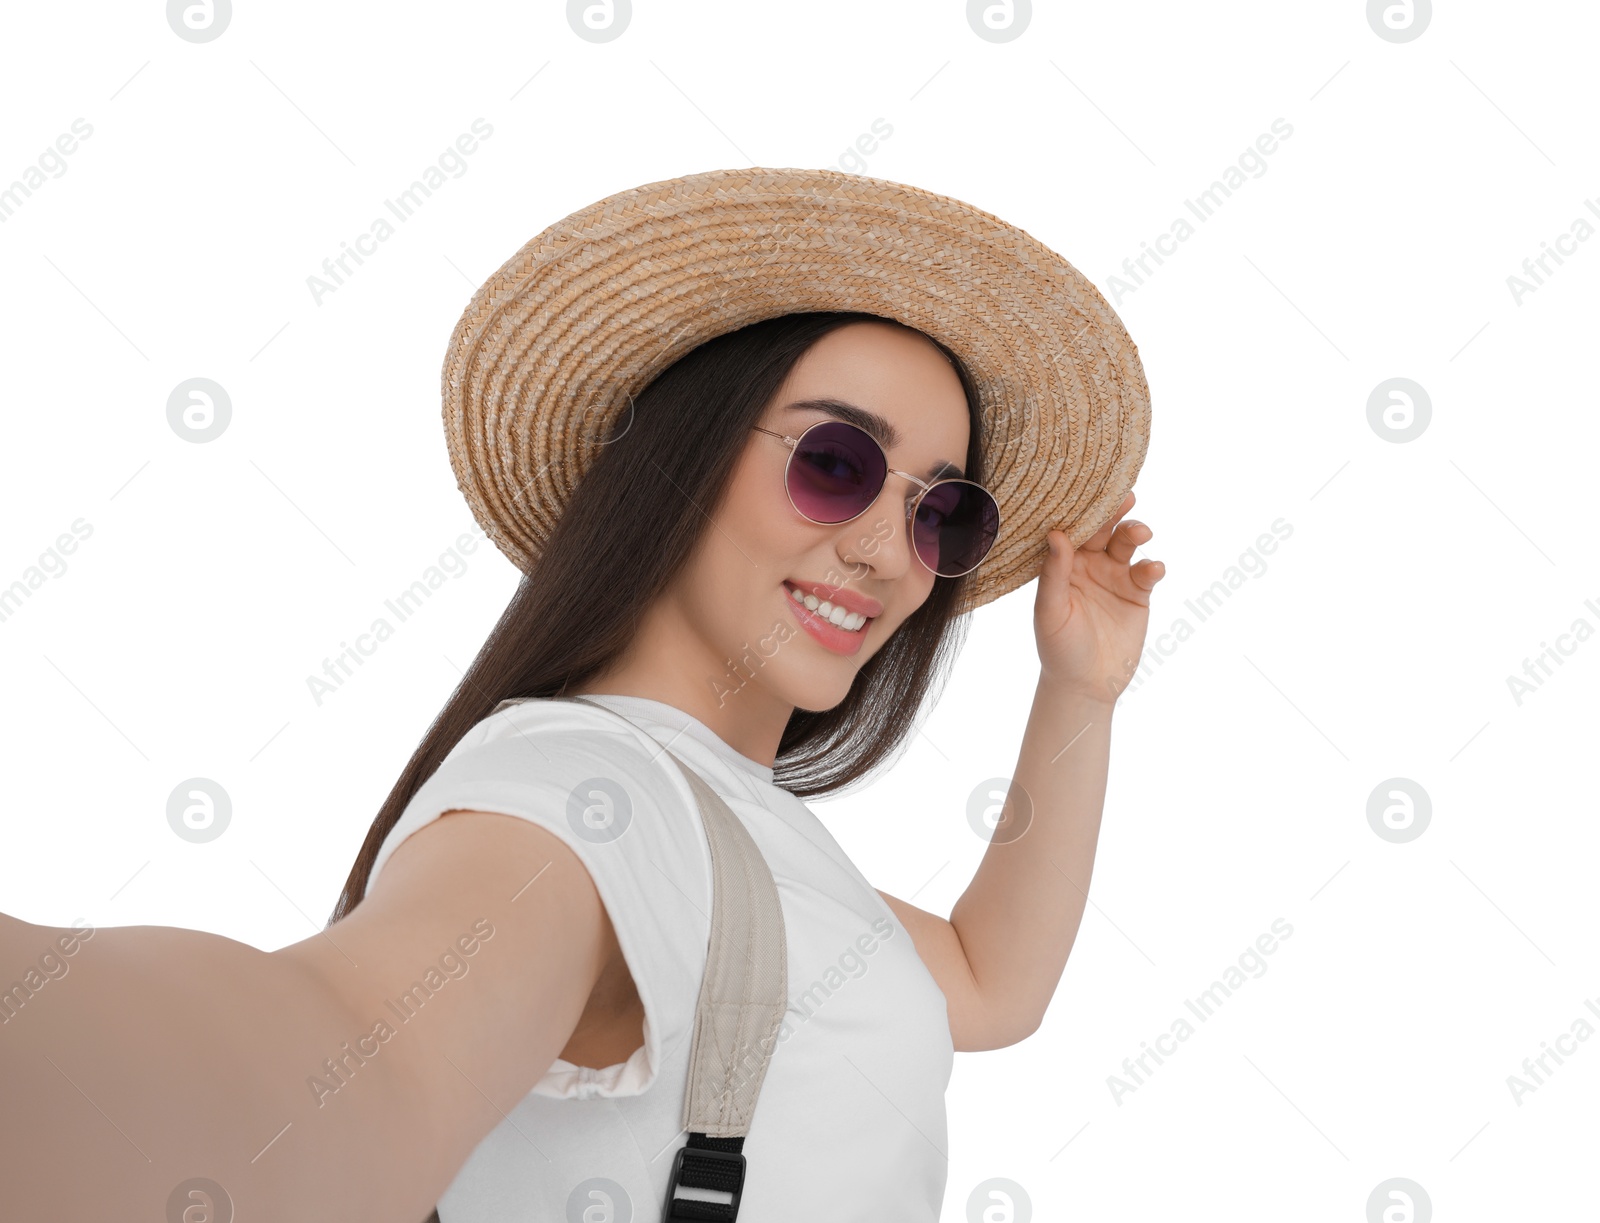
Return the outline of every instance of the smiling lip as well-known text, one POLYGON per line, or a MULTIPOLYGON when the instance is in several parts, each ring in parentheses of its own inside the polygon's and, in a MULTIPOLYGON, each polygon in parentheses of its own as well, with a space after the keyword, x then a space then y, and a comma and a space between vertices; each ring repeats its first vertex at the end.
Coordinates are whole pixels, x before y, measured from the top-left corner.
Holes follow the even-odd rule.
POLYGON ((859 630, 852 632, 838 626, 799 603, 785 590, 781 596, 803 629, 825 648, 835 653, 849 656, 858 653, 871 626, 871 620, 859 630))
POLYGON ((882 615, 884 608, 881 602, 845 588, 819 583, 791 580, 788 584, 804 594, 814 595, 820 602, 828 602, 849 612, 856 612, 873 620, 882 615))

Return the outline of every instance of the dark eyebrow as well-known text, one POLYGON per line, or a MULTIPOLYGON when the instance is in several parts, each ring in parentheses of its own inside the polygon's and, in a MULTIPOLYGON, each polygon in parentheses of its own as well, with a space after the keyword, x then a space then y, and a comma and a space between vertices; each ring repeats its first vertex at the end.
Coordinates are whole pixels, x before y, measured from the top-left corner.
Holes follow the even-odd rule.
MULTIPOLYGON (((785 411, 800 410, 820 410, 835 418, 857 426, 877 440, 887 453, 903 440, 894 425, 882 416, 848 402, 830 398, 818 398, 796 401, 785 406, 785 411)), ((945 459, 933 465, 923 478, 929 482, 946 477, 965 478, 963 467, 945 459)))

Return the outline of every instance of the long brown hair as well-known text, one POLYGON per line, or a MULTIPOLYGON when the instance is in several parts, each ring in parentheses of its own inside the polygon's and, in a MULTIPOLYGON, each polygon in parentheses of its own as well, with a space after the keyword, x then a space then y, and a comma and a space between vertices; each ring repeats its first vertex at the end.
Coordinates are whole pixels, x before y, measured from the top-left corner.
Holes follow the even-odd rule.
MULTIPOLYGON (((506 698, 556 696, 601 671, 627 647, 643 609, 669 586, 709 526, 755 424, 797 360, 823 335, 851 322, 895 320, 858 312, 804 312, 764 320, 711 339, 684 355, 640 392, 574 491, 532 573, 526 575, 464 676, 430 726, 378 812, 350 871, 329 923, 346 917, 363 898, 376 854, 413 796, 461 738, 506 698)), ((773 782, 802 798, 837 790, 868 774, 906 739, 928 691, 945 680, 965 635, 966 619, 954 617, 966 575, 935 578, 930 594, 859 671, 845 699, 827 711, 794 710, 779 743, 773 782)), ((982 436, 976 389, 960 359, 940 342, 932 341, 952 362, 965 392, 971 425, 965 469, 973 480, 983 480, 982 436)))

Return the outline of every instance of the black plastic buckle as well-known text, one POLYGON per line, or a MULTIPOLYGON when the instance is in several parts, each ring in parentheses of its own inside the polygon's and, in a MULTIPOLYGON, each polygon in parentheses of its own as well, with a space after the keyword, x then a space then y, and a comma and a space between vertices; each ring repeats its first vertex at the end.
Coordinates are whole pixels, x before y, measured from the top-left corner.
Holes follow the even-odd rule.
POLYGON ((695 1136, 691 1135, 690 1144, 678 1149, 669 1179, 662 1223, 733 1223, 737 1218, 747 1166, 745 1155, 741 1152, 727 1151, 693 1145, 695 1136), (725 1203, 692 1198, 679 1198, 674 1195, 679 1187, 717 1190, 731 1193, 731 1201, 725 1203))

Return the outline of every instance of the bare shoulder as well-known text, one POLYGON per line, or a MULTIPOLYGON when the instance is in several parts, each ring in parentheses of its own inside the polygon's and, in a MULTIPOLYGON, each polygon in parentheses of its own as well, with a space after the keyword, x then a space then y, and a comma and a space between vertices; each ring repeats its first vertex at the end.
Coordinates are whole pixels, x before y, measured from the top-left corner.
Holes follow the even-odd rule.
POLYGON ((431 1155, 457 1169, 485 1134, 534 1086, 568 1042, 601 975, 613 958, 615 939, 601 899, 583 862, 559 837, 529 820, 496 812, 460 810, 447 812, 408 836, 394 851, 370 894, 348 916, 321 933, 275 953, 322 977, 351 1017, 355 1048, 372 1053, 353 1074, 377 1071, 390 1078, 433 1140, 431 1155))

